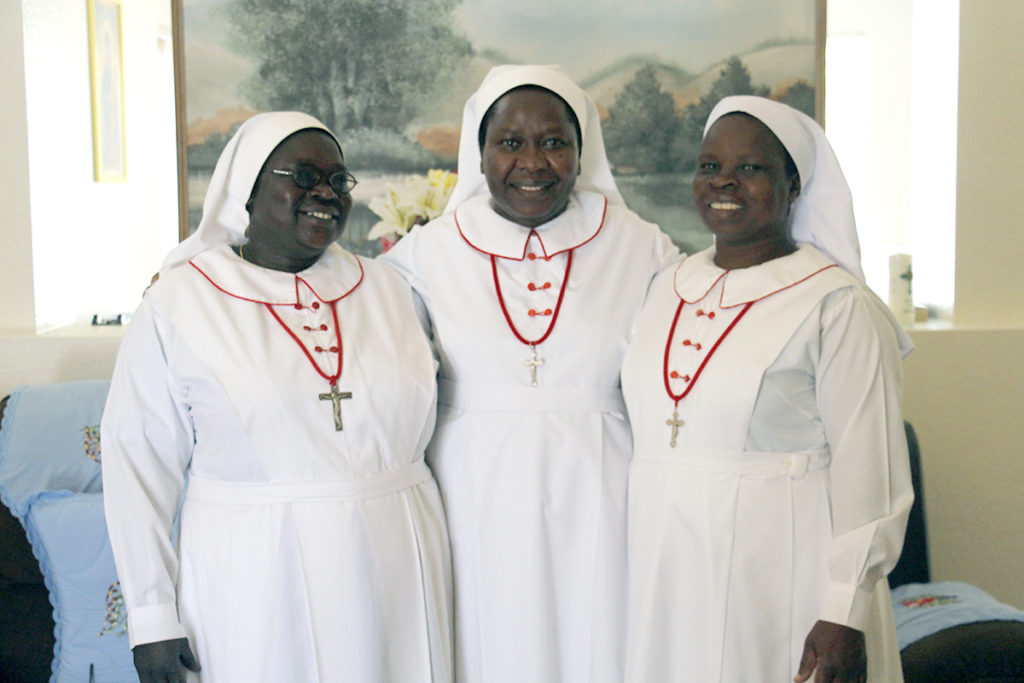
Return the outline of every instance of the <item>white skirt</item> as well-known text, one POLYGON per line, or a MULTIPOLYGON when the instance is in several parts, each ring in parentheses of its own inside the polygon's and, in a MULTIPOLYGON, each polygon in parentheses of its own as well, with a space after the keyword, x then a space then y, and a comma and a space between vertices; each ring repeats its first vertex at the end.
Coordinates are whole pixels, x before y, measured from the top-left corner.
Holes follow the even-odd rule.
MULTIPOLYGON (((767 453, 724 451, 676 452, 667 448, 637 454, 631 464, 629 496, 629 547, 630 579, 626 679, 633 682, 790 682, 798 669, 806 636, 818 618, 829 573, 826 549, 831 539, 826 453, 767 453)), ((892 625, 887 582, 883 579, 876 588, 875 627, 866 631, 870 681, 902 681, 892 625)))
POLYGON ((364 481, 319 482, 288 484, 241 484, 191 477, 181 515, 179 602, 181 618, 202 667, 201 681, 254 681, 439 682, 451 680, 450 560, 443 513, 437 488, 423 460, 364 481))

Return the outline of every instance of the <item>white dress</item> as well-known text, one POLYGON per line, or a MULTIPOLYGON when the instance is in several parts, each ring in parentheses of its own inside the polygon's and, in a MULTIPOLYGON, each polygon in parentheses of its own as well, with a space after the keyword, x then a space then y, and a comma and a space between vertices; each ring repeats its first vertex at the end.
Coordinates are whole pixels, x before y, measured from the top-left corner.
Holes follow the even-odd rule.
POLYGON ((618 378, 623 355, 652 276, 677 255, 676 249, 659 229, 593 192, 575 192, 565 213, 532 231, 495 215, 486 196, 469 199, 455 213, 415 229, 384 256, 407 276, 429 311, 435 348, 441 359, 438 426, 427 456, 443 494, 452 542, 456 611, 456 679, 467 682, 589 683, 622 680, 625 606, 625 495, 631 446, 618 378), (533 351, 513 334, 509 319, 524 340, 533 341, 551 334, 536 346, 537 366, 528 365, 533 351))
POLYGON ((792 254, 755 267, 727 272, 714 265, 712 247, 663 272, 654 284, 623 366, 623 389, 634 431, 634 452, 629 485, 629 607, 626 681, 790 682, 797 671, 805 637, 819 618, 866 631, 870 681, 902 681, 886 576, 897 560, 913 495, 900 407, 901 373, 897 331, 887 310, 865 287, 809 245, 792 254), (675 396, 682 394, 675 417, 664 376, 675 396), (671 344, 667 340, 678 315, 671 344))
POLYGON ((409 287, 383 264, 362 261, 333 245, 312 268, 293 274, 251 266, 223 245, 164 275, 148 292, 123 339, 102 424, 105 499, 112 544, 126 606, 132 645, 188 635, 206 681, 437 681, 451 681, 450 556, 440 495, 422 456, 435 419, 435 361, 419 325, 409 287), (343 365, 336 389, 352 396, 339 400, 342 431, 337 429, 328 380, 318 374, 299 341, 327 376, 337 373, 339 324, 343 365), (169 539, 182 490, 179 548, 169 539))

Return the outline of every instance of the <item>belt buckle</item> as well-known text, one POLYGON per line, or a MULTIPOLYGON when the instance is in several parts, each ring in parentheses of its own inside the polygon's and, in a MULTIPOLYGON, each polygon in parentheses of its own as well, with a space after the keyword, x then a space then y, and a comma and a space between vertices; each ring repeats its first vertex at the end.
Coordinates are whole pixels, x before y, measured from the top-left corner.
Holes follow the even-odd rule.
POLYGON ((805 453, 791 455, 788 459, 787 463, 789 476, 792 478, 801 478, 806 475, 809 468, 810 457, 805 453))

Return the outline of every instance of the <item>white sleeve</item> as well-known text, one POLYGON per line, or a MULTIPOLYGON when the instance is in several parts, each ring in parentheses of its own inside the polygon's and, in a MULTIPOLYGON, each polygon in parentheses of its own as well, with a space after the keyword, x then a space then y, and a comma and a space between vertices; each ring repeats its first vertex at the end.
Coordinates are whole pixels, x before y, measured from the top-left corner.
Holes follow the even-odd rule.
POLYGON ((653 259, 655 267, 652 277, 668 266, 676 264, 680 257, 680 252, 678 248, 672 241, 670 237, 658 227, 655 240, 653 259))
POLYGON ((104 503, 112 548, 126 607, 131 646, 186 636, 177 614, 176 585, 178 558, 172 534, 194 441, 191 423, 183 397, 172 376, 166 354, 167 330, 147 298, 135 313, 121 343, 101 424, 104 503))
MULTIPOLYGON (((377 259, 398 271, 412 289, 415 309, 421 325, 432 345, 434 339, 431 312, 431 298, 425 270, 418 256, 422 241, 420 237, 427 226, 421 226, 406 235, 388 251, 380 255, 377 259)), ((438 354, 434 347, 435 359, 438 354)))
POLYGON ((828 554, 830 575, 820 618, 864 630, 875 585, 893 568, 899 557, 913 496, 902 410, 902 371, 899 349, 884 305, 868 292, 856 287, 834 292, 827 301, 823 321, 820 362, 817 375, 818 403, 831 453, 830 476, 833 538, 828 554))

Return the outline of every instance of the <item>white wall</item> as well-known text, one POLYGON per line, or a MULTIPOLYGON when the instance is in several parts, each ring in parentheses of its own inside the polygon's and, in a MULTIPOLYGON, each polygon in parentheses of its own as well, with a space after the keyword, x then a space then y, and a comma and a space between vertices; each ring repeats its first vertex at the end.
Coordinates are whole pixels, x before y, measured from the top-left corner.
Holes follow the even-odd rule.
MULTIPOLYGON (((1024 3, 1020 0, 961 0, 961 42, 958 147, 956 302, 955 317, 958 326, 1000 328, 1024 328, 1024 204, 1021 200, 1024 172, 1024 138, 1021 114, 1024 110, 1024 3)), ((1006 368, 1023 378, 1022 365, 1006 368)))
MULTIPOLYGON (((25 94, 24 45, 22 23, 21 3, 4 0, 0 3, 0 81, 0 91, 3 95, 3 105, 0 109, 0 149, 4 150, 5 163, 0 164, 0 185, 5 189, 0 195, 0 211, 3 241, 0 245, 0 329, 20 331, 34 330, 34 292, 32 276, 32 240, 29 197, 27 121, 25 94)), ((7 362, 0 356, 0 364, 7 362)))
MULTIPOLYGON (((86 0, 25 0, 20 3, 22 22, 4 22, 0 39, 11 51, 7 38, 16 33, 23 37, 24 84, 14 83, 13 106, 3 112, 15 124, 0 131, 2 149, 27 147, 28 155, 27 198, 24 186, 0 198, 2 208, 30 206, 29 221, 19 220, 18 231, 30 227, 32 244, 7 257, 21 262, 20 283, 31 282, 33 291, 31 320, 23 309, 5 328, 45 330, 88 320, 93 313, 131 312, 164 253, 176 239, 177 223, 173 83, 169 0, 130 0, 122 3, 125 59, 124 77, 128 180, 122 183, 98 183, 93 180, 88 26, 86 0), (31 265, 31 279, 25 280, 24 269, 31 265), (96 277, 115 271, 119 278, 96 277)), ((5 12, 17 10, 18 0, 4 0, 5 12)))
POLYGON ((826 46, 826 129, 852 188, 867 281, 882 298, 888 297, 889 276, 888 256, 897 252, 910 253, 914 260, 914 302, 950 318, 954 300, 952 273, 955 258, 957 67, 957 18, 960 0, 828 0, 828 38, 826 46))
MULTIPOLYGON (((884 299, 888 294, 888 256, 894 244, 907 242, 908 234, 910 159, 909 155, 911 34, 913 0, 827 0, 827 35, 832 44, 853 50, 842 80, 826 80, 825 128, 851 185, 863 256, 862 263, 868 283, 884 299)), ((833 72, 828 59, 839 59, 827 42, 826 76, 833 72)))
POLYGON ((85 334, 75 333, 71 327, 67 334, 56 332, 40 335, 32 333, 0 335, 0 397, 7 395, 17 388, 24 385, 111 377, 115 358, 121 337, 121 328, 98 328, 85 334))
MULTIPOLYGON (((905 361, 905 417, 913 424, 920 441, 933 580, 960 580, 977 585, 1003 601, 1024 609, 1024 429, 1024 380, 1024 329, 983 330, 955 329, 911 332, 916 349, 905 361)), ((1024 135, 1017 133, 1016 144, 1024 146, 1024 135)), ((1024 239, 1018 237, 1014 246, 1022 248, 1024 239)), ((1017 47, 1017 59, 1024 58, 1024 51, 1017 47)))

